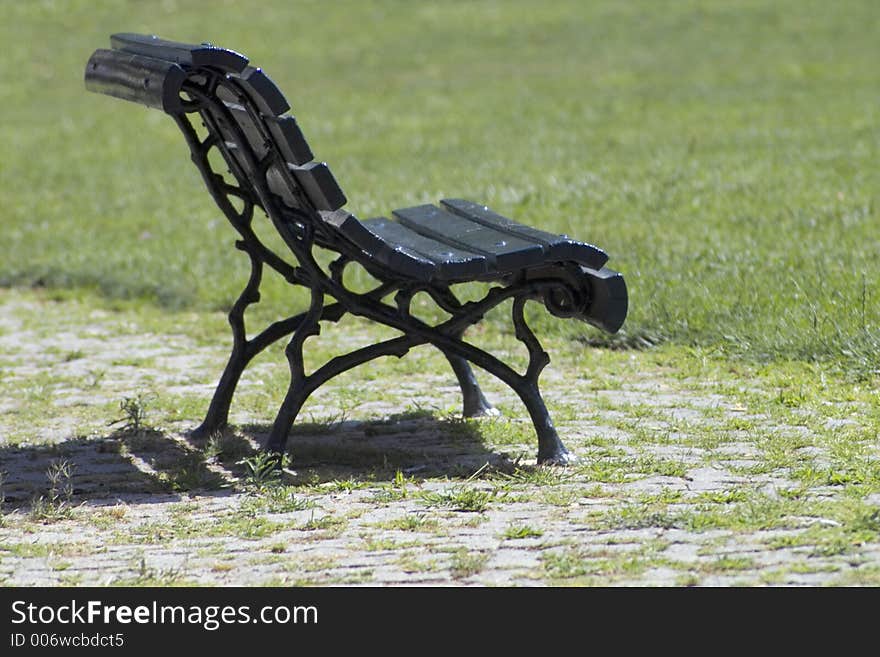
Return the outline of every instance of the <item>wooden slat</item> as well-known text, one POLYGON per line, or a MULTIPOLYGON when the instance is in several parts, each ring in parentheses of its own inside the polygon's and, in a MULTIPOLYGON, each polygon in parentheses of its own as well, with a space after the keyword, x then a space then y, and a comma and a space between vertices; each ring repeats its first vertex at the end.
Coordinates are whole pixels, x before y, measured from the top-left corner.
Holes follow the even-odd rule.
POLYGON ((262 114, 273 116, 279 116, 290 110, 290 105, 279 88, 261 69, 247 66, 238 77, 237 81, 245 92, 250 96, 262 114))
POLYGON ((254 151, 258 159, 263 157, 268 152, 268 148, 266 144, 266 138, 256 124, 246 109, 242 106, 226 102, 225 104, 236 123, 245 135, 249 144, 254 151))
POLYGON ((383 217, 361 222, 366 230, 375 238, 369 243, 360 245, 369 255, 393 267, 396 251, 413 254, 424 260, 432 263, 434 268, 433 277, 438 280, 466 280, 485 276, 490 270, 488 260, 480 254, 451 246, 419 234, 399 223, 383 217))
POLYGON ((603 252, 590 245, 514 222, 474 203, 453 200, 445 202, 450 209, 457 208, 459 212, 451 213, 435 206, 425 205, 395 210, 393 214, 399 221, 379 218, 360 221, 348 213, 322 213, 322 217, 363 250, 367 256, 407 277, 450 282, 491 278, 511 272, 556 262, 575 262, 588 268, 587 262, 603 262, 607 257, 603 252), (474 207, 483 209, 476 221, 474 207))
POLYGON ((325 162, 311 162, 303 166, 289 166, 290 170, 317 210, 330 211, 338 209, 348 201, 325 162))
POLYGON ((270 131, 275 139, 284 158, 290 163, 296 165, 302 165, 312 160, 314 156, 294 117, 289 115, 277 117, 265 117, 270 131))
MULTIPOLYGON (((280 117, 262 117, 265 121, 266 126, 279 151, 286 161, 295 165, 304 165, 313 159, 312 152, 293 116, 285 115, 280 117)), ((239 104, 228 102, 224 103, 247 136, 251 145, 261 158, 267 152, 266 139, 257 127, 248 111, 239 104)))
POLYGON ((375 262, 391 269, 402 276, 423 281, 430 281, 436 274, 436 264, 424 256, 401 245, 389 244, 381 234, 381 229, 375 230, 376 222, 389 221, 385 218, 373 219, 363 222, 350 213, 343 210, 337 210, 333 212, 321 212, 320 215, 325 222, 331 225, 349 240, 363 250, 367 260, 375 262))
POLYGON ((192 67, 209 66, 229 73, 240 73, 248 64, 248 59, 239 53, 209 44, 188 44, 161 39, 155 36, 126 33, 119 33, 111 36, 111 45, 112 49, 163 60, 183 66, 192 67))
POLYGON ((509 272, 540 263, 543 258, 543 249, 541 244, 504 232, 462 216, 453 214, 433 205, 423 205, 395 210, 393 214, 405 225, 416 232, 448 244, 482 254, 499 272, 509 272))
MULTIPOLYGON (((271 191, 280 196, 288 206, 296 208, 300 206, 292 186, 299 186, 317 210, 330 211, 340 208, 348 202, 326 163, 305 161, 301 166, 288 165, 286 173, 273 166, 267 172, 267 180, 271 191)), ((279 120, 268 118, 262 130, 254 120, 250 112, 240 105, 226 101, 225 105, 234 121, 242 131, 258 160, 264 157, 268 151, 267 139, 274 139, 276 145, 287 161, 293 158, 293 148, 297 149, 296 159, 302 161, 307 155, 311 157, 311 151, 303 138, 298 144, 293 134, 299 132, 292 117, 283 117, 279 120), (272 129, 273 124, 278 131, 285 130, 290 140, 280 141, 272 129), (268 128, 271 134, 267 135, 263 132, 268 128)), ((220 127, 225 142, 230 143, 234 141, 232 132, 229 128, 225 117, 212 114, 220 127)), ((246 170, 243 158, 237 158, 246 170)))
POLYGON ((301 203, 294 191, 294 187, 290 179, 290 173, 282 171, 276 166, 270 166, 266 173, 266 180, 270 191, 279 196, 288 207, 296 209, 301 209, 301 203))
POLYGON ((444 199, 440 203, 452 212, 513 235, 542 244, 545 249, 545 261, 572 261, 599 270, 608 260, 607 254, 595 246, 572 239, 565 235, 558 235, 523 225, 496 213, 483 205, 460 199, 444 199))

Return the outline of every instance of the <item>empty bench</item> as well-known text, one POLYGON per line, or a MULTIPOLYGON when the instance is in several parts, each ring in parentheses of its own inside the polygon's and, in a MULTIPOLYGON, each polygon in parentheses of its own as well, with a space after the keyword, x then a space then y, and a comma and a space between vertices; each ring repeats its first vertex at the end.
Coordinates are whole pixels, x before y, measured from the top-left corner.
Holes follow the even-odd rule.
POLYGON ((203 421, 191 434, 204 437, 225 428, 235 388, 248 363, 271 344, 287 338, 286 355, 291 370, 290 383, 263 449, 283 453, 292 424, 308 396, 323 383, 350 369, 383 356, 403 357, 411 348, 429 343, 444 353, 461 387, 464 416, 478 416, 491 411, 470 366, 477 365, 510 386, 524 403, 537 432, 539 463, 566 464, 574 459, 559 438, 540 393, 538 378, 550 359, 523 316, 526 301, 538 300, 555 316, 583 320, 612 333, 621 327, 627 312, 627 290, 621 274, 606 267, 607 254, 591 244, 515 222, 478 203, 456 198, 392 211, 391 216, 362 220, 344 208, 347 201, 326 163, 316 160, 281 91, 260 68, 254 68, 241 53, 207 44, 190 45, 137 34, 113 34, 110 49, 97 49, 86 64, 86 89, 163 110, 177 122, 210 194, 239 236, 234 245, 250 257, 250 278, 229 312, 234 346, 203 421), (395 329, 402 335, 335 357, 308 374, 303 365, 303 342, 319 333, 321 322, 336 322, 349 313, 395 329), (248 340, 243 322, 247 307, 258 302, 264 268, 275 271, 290 284, 308 289, 310 302, 304 311, 279 319, 248 340), (494 355, 464 340, 464 332, 499 304, 511 300, 514 333, 529 351, 528 366, 520 373, 494 355), (434 324, 413 315, 411 306, 414 295, 425 292, 449 317, 434 324), (368 292, 355 292, 345 285, 342 273, 351 262, 363 266, 377 282, 368 292), (288 247, 283 254, 262 242, 253 226, 263 213, 288 247), (481 299, 461 302, 452 286, 465 282, 489 282, 481 299), (316 259, 316 248, 332 250, 335 259, 325 268, 316 259), (210 163, 214 151, 220 153, 228 179, 210 163))

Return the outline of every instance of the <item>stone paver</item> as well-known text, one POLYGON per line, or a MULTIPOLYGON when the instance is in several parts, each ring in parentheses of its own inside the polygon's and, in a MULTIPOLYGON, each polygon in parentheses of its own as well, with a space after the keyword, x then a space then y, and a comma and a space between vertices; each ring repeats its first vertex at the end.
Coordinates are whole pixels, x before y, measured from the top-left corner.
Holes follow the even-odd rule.
MULTIPOLYGON (((735 529, 689 528, 684 518, 710 495, 748 488, 771 498, 792 486, 784 471, 754 475, 742 474, 761 457, 761 450, 745 436, 705 450, 683 442, 689 423, 712 423, 718 409, 737 406, 720 394, 677 390, 675 380, 641 378, 628 387, 594 393, 620 408, 559 423, 568 443, 588 464, 623 458, 635 466, 624 480, 592 478, 588 468, 551 473, 542 484, 531 458, 535 445, 507 441, 503 431, 490 431, 494 444, 443 419, 416 413, 388 421, 422 395, 442 410, 458 403, 451 375, 428 370, 394 383, 387 396, 356 406, 336 425, 296 429, 294 461, 285 479, 290 497, 278 502, 245 486, 246 471, 239 458, 207 458, 184 435, 196 418, 173 421, 155 431, 120 433, 107 426, 106 404, 149 387, 161 394, 194 395, 207 401, 227 347, 205 347, 183 334, 118 334, 112 326, 65 324, 65 304, 43 304, 19 295, 0 296, 0 383, 25 386, 42 375, 42 394, 54 396, 51 414, 34 420, 31 440, 21 440, 17 404, 0 399, 0 471, 5 474, 0 532, 0 583, 7 585, 102 585, 131 583, 229 585, 287 584, 539 586, 575 583, 649 586, 824 585, 878 567, 880 544, 874 541, 838 553, 819 554, 797 540, 821 518, 792 518, 789 527, 743 533, 735 529), (59 462, 70 464, 72 492, 62 512, 39 519, 33 501, 52 495, 46 471, 59 462), (654 411, 642 426, 656 426, 657 442, 633 442, 625 425, 629 404, 654 411), (60 328, 64 353, 53 350, 53 336, 24 321, 36 313, 60 328), (671 474, 639 472, 639 460, 662 459, 676 466, 671 474), (456 507, 466 495, 485 495, 485 508, 467 511, 456 507), (652 496, 678 496, 654 511, 652 496), (102 372, 99 383, 87 384, 97 370, 102 372), (68 383, 53 387, 52 376, 68 383), (128 365, 133 357, 146 364, 128 365), (15 427, 18 439, 6 437, 15 427)), ((236 408, 232 420, 243 428, 238 436, 246 454, 263 435, 271 418, 236 408)), ((330 386, 318 393, 309 410, 316 416, 338 415, 341 391, 330 386)), ((569 389, 572 379, 557 372, 546 379, 547 396, 573 403, 569 389)), ((517 400, 499 386, 486 391, 500 405, 516 409, 517 400)), ((260 372, 249 372, 241 386, 255 391, 265 384, 260 372)))

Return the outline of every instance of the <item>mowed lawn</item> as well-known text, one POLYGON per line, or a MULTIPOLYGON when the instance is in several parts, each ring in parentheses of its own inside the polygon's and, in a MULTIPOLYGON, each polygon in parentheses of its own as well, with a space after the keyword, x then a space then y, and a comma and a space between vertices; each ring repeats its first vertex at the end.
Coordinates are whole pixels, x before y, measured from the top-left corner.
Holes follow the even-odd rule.
MULTIPOLYGON (((340 1, 296 0, 0 0, 0 149, 0 584, 240 585, 465 583, 495 585, 877 585, 880 581, 880 367, 880 232, 877 227, 880 118, 880 4, 875 0, 340 1), (451 196, 481 201, 513 219, 600 245, 630 286, 630 315, 616 337, 529 305, 529 318, 553 358, 541 385, 560 434, 581 462, 566 468, 536 468, 534 429, 515 393, 481 371, 480 384, 503 414, 495 419, 462 420, 455 378, 439 350, 425 349, 347 372, 316 391, 297 419, 290 443, 293 469, 274 479, 256 450, 283 400, 290 376, 280 340, 249 366, 231 409, 231 429, 200 443, 185 437, 203 416, 228 353, 229 331, 224 315, 248 278, 248 258, 232 247, 236 235, 211 200, 173 121, 162 113, 85 91, 82 77, 89 54, 125 30, 238 49, 283 89, 317 157, 328 162, 349 198, 348 209, 364 218, 451 196)), ((308 371, 342 352, 391 336, 365 321, 348 318, 306 345, 308 371)), ((526 355, 500 312, 467 337, 523 370, 526 355)), ((269 277, 247 329, 298 312, 306 299, 269 277)))
MULTIPOLYGON (((880 331, 877 207, 880 121, 880 6, 872 0, 705 1, 299 2, 44 0, 23 3, 2 0, 3 64, 0 178, 0 284, 95 290, 112 298, 146 299, 174 308, 227 308, 243 281, 248 261, 230 248, 233 234, 209 199, 172 121, 161 113, 85 92, 82 80, 84 63, 115 31, 149 32, 180 41, 209 41, 244 52, 284 90, 318 158, 329 162, 358 217, 386 214, 393 208, 455 196, 482 201, 510 217, 598 244, 612 256, 609 265, 624 272, 631 292, 631 312, 620 340, 631 345, 667 341, 718 348, 718 352, 761 359, 827 360, 862 377, 874 374, 880 331)), ((602 339, 591 327, 541 318, 541 330, 594 341, 602 339)), ((288 304, 289 292, 277 284, 268 297, 288 304)))

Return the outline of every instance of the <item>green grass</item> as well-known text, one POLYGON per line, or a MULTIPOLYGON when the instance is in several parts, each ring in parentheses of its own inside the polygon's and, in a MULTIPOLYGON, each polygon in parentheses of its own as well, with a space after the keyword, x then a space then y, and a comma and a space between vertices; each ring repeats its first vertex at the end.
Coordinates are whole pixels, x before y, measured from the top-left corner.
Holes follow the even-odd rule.
POLYGON ((600 582, 613 582, 625 576, 637 575, 643 572, 655 561, 664 562, 657 559, 650 549, 638 551, 634 554, 604 550, 593 552, 570 547, 560 552, 548 552, 543 555, 542 560, 545 573, 552 583, 564 585, 595 585, 600 582))
POLYGON ((421 498, 424 504, 430 507, 446 507, 455 511, 480 513, 488 509, 491 503, 499 497, 497 490, 485 490, 469 487, 465 485, 459 485, 437 492, 426 492, 421 494, 421 498))
MULTIPOLYGON (((270 74, 287 94, 318 157, 331 163, 357 214, 364 217, 450 195, 475 198, 521 220, 597 243, 609 251, 612 265, 626 274, 632 297, 626 334, 709 346, 756 358, 832 359, 863 376, 873 372, 880 325, 876 223, 877 176, 880 22, 874 0, 827 3, 819 0, 667 2, 553 1, 406 3, 395 1, 318 3, 263 2, 258 11, 235 2, 145 3, 125 0, 7 3, 0 35, 7 45, 1 138, 6 147, 0 195, 6 229, 0 235, 0 283, 95 290, 113 298, 149 299, 171 307, 221 308, 229 305, 246 272, 246 260, 230 248, 233 236, 206 194, 171 120, 159 113, 84 92, 82 80, 84 61, 115 31, 153 32, 174 39, 213 42, 241 50, 270 74)), ((541 330, 594 342, 598 334, 572 323, 543 317, 541 330)), ((284 284, 269 285, 267 302, 285 300, 284 284)))
POLYGON ((170 568, 154 568, 147 565, 145 559, 141 558, 136 568, 132 568, 132 575, 115 578, 109 583, 113 586, 126 587, 143 587, 154 586, 161 587, 184 586, 194 586, 194 582, 187 579, 185 573, 182 569, 170 568))
POLYGON ((505 530, 502 536, 505 539, 510 540, 514 540, 530 538, 538 538, 543 536, 543 532, 528 525, 520 524, 510 524, 505 530))
POLYGON ((455 579, 465 579, 479 573, 485 566, 489 558, 488 555, 476 552, 470 552, 465 549, 459 549, 453 553, 449 567, 451 576, 455 579))
POLYGON ((397 530, 409 532, 434 532, 440 530, 440 524, 437 519, 427 517, 421 514, 407 514, 407 515, 380 523, 378 526, 383 529, 397 530))
POLYGON ((242 513, 255 515, 261 513, 279 514, 305 510, 315 506, 314 502, 300 495, 292 487, 280 486, 263 487, 242 501, 241 508, 242 513))

